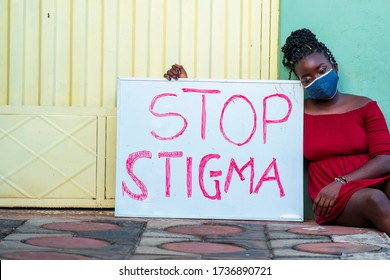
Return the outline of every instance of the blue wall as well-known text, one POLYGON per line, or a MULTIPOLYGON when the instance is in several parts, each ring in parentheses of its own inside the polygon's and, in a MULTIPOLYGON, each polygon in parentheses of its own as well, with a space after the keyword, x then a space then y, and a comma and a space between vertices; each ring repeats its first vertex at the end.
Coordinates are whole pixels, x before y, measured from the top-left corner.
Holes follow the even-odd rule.
MULTIPOLYGON (((285 40, 292 31, 305 27, 310 29, 316 34, 318 39, 327 45, 334 55, 339 66, 340 86, 340 92, 349 93, 367 96, 377 101, 384 113, 388 123, 390 122, 390 0, 328 0, 324 1, 302 0, 280 0, 280 47, 284 44, 285 40)), ((288 72, 280 62, 279 78, 288 80, 288 72)))

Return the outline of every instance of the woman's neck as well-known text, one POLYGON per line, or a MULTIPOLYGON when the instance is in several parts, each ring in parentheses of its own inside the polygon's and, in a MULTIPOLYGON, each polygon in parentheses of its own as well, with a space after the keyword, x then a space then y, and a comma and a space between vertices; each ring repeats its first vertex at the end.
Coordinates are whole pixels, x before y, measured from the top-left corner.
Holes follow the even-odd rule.
POLYGON ((334 97, 332 99, 328 100, 324 100, 306 99, 304 104, 305 113, 312 114, 328 114, 338 112, 340 108, 340 105, 342 105, 344 98, 344 94, 338 91, 334 97))

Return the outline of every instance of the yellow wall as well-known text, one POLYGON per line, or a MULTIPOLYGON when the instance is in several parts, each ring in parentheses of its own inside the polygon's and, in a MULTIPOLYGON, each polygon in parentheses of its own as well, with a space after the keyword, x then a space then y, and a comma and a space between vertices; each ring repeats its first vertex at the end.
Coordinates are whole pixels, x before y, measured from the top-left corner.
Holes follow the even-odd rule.
POLYGON ((112 207, 115 187, 116 81, 118 76, 143 77, 160 77, 174 63, 184 64, 190 77, 234 79, 277 79, 277 72, 279 0, 75 0, 0 0, 0 154, 9 160, 0 162, 0 206, 91 207, 112 207))

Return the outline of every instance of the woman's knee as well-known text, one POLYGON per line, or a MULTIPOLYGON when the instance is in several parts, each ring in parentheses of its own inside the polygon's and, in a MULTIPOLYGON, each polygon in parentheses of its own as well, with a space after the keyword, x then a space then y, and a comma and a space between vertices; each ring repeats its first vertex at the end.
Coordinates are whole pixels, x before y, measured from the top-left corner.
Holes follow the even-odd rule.
POLYGON ((364 198, 364 203, 366 206, 366 210, 370 212, 373 211, 376 215, 385 214, 389 214, 390 212, 390 201, 386 194, 381 190, 377 189, 371 189, 370 191, 366 192, 366 194, 364 198))

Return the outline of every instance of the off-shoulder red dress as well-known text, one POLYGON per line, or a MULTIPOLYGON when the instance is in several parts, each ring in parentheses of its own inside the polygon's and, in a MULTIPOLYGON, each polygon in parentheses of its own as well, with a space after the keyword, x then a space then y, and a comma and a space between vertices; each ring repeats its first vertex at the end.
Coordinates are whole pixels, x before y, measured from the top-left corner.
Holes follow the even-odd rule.
MULTIPOLYGON (((386 154, 390 156, 390 134, 383 114, 375 101, 372 101, 357 109, 340 114, 313 115, 304 113, 304 155, 308 163, 308 191, 309 195, 313 201, 321 189, 333 181, 335 177, 343 176, 357 169, 366 163, 370 159, 378 155, 386 154)), ((390 175, 385 177, 350 181, 341 188, 338 196, 330 213, 316 218, 316 222, 320 224, 328 224, 333 222, 341 213, 345 207, 350 197, 357 191, 363 188, 369 187, 378 188, 384 185, 386 181, 390 180, 390 175)))

